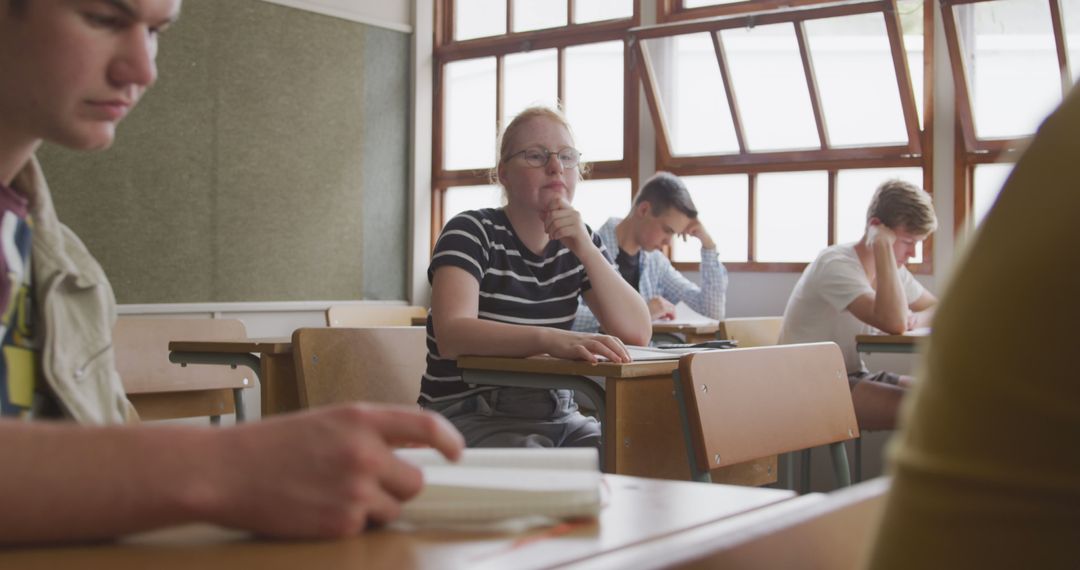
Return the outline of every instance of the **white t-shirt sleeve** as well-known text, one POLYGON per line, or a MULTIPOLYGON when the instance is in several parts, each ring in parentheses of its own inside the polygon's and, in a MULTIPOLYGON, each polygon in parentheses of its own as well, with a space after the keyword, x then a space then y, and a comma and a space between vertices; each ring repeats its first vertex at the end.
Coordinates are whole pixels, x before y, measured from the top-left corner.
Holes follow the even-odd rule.
POLYGON ((815 287, 824 300, 837 311, 844 311, 855 299, 864 294, 875 294, 858 260, 837 255, 825 260, 818 268, 815 287))
POLYGON ((899 269, 899 274, 907 302, 909 306, 922 296, 926 289, 916 280, 906 266, 899 269))

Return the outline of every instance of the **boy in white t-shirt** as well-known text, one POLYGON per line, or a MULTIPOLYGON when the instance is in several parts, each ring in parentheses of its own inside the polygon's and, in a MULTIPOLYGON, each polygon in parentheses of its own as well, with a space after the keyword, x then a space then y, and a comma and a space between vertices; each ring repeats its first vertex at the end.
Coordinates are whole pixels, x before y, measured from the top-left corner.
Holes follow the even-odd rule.
POLYGON ((857 419, 862 429, 894 429, 900 402, 913 378, 888 372, 870 373, 855 348, 855 335, 879 331, 890 334, 898 334, 928 324, 937 298, 920 285, 904 265, 915 253, 916 246, 936 229, 937 223, 930 195, 912 184, 891 179, 877 189, 868 208, 866 230, 859 242, 829 246, 804 271, 787 304, 780 339, 781 344, 828 341, 837 342, 844 355, 857 419))

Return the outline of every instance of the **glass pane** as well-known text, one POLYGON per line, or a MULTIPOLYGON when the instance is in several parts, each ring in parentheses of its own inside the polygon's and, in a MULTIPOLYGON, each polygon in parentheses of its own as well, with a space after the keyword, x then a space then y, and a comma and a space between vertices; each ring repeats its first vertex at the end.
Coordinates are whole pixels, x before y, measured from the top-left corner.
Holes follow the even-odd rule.
POLYGON ((565 52, 566 93, 565 108, 568 119, 574 131, 577 146, 586 161, 617 160, 622 158, 623 143, 624 105, 623 85, 624 69, 623 42, 614 41, 567 48, 565 52))
POLYGON ((807 21, 805 27, 830 143, 834 147, 907 142, 907 136, 890 46, 882 13, 874 13, 837 18, 831 18, 807 21))
POLYGON ((755 218, 756 226, 755 240, 757 262, 811 262, 827 244, 828 224, 827 173, 822 171, 760 174, 757 178, 755 218))
POLYGON ((898 0, 897 5, 901 20, 903 39, 919 123, 920 128, 922 127, 924 98, 923 88, 924 82, 924 40, 923 36, 924 24, 924 0, 898 0))
POLYGON ((454 24, 454 40, 465 40, 474 38, 506 34, 506 0, 457 0, 453 3, 455 7, 454 24))
POLYGON ((633 0, 575 0, 574 5, 574 23, 582 23, 614 19, 629 18, 633 16, 633 0))
POLYGON ((468 186, 450 187, 445 191, 443 200, 444 222, 449 220, 462 211, 502 207, 504 204, 502 187, 498 185, 482 185, 478 186, 468 186))
POLYGON ((721 35, 729 62, 733 88, 740 111, 748 147, 752 150, 773 150, 819 148, 819 142, 803 69, 792 24, 780 24, 733 30, 722 30, 721 35))
MULTIPOLYGON (((728 262, 746 262, 748 249, 748 176, 743 174, 736 175, 688 176, 682 178, 688 187, 705 228, 716 243, 721 261, 728 262)), ((672 241, 672 256, 674 261, 689 262, 700 262, 700 242, 692 238, 685 242, 677 238, 672 241)))
POLYGON ((837 243, 847 243, 856 241, 861 238, 865 229, 867 209, 873 194, 879 185, 890 179, 899 179, 923 187, 923 173, 921 168, 883 168, 872 169, 840 170, 837 175, 836 216, 837 243))
POLYGON ((552 49, 504 56, 504 99, 502 123, 503 128, 521 111, 529 106, 542 105, 556 108, 558 103, 557 82, 557 51, 552 49))
POLYGON ((976 165, 974 170, 973 185, 973 203, 969 226, 974 227, 979 224, 991 208, 1014 166, 1011 162, 1006 164, 990 164, 976 165))
POLYGON ((563 0, 513 0, 513 31, 516 32, 566 26, 567 22, 567 2, 563 0))
POLYGON ((1028 135, 1033 133, 1041 121, 1061 100, 1061 87, 1048 3, 1035 0, 1002 0, 954 7, 961 47, 966 59, 976 135, 980 138, 996 138, 1028 135))
POLYGON ((579 181, 577 185, 573 202, 574 207, 580 212, 585 223, 595 231, 611 217, 625 217, 630 210, 631 200, 631 179, 600 179, 579 181))
POLYGON ((496 92, 494 57, 448 63, 444 66, 445 88, 444 111, 444 169, 455 170, 493 167, 496 150, 495 100, 496 92))
POLYGON ((1071 71, 1071 77, 1074 83, 1080 78, 1080 0, 1061 0, 1066 40, 1066 45, 1068 49, 1068 58, 1071 71))
POLYGON ((738 146, 727 98, 710 33, 701 33, 667 38, 645 40, 644 44, 655 71, 661 110, 664 114, 670 136, 669 145, 674 155, 716 154, 738 152, 738 146))

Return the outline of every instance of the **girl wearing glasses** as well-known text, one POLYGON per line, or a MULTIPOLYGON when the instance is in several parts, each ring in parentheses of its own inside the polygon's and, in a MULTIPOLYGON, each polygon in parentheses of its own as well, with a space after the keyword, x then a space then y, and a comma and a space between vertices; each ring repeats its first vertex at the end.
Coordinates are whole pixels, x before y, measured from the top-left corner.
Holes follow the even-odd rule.
POLYGON ((525 447, 598 446, 600 439, 600 423, 579 413, 571 391, 466 385, 455 360, 459 355, 528 356, 539 354, 595 362, 601 358, 616 362, 630 362, 624 344, 647 345, 651 329, 649 311, 639 294, 622 279, 607 258, 601 240, 587 227, 571 204, 582 170, 569 126, 561 112, 533 106, 512 119, 502 136, 494 177, 505 190, 505 207, 463 212, 446 223, 437 243, 427 275, 432 285, 432 309, 427 321, 428 341, 427 370, 423 377, 419 404, 447 416, 465 436, 468 447, 525 447), (580 294, 609 335, 571 332, 580 294))

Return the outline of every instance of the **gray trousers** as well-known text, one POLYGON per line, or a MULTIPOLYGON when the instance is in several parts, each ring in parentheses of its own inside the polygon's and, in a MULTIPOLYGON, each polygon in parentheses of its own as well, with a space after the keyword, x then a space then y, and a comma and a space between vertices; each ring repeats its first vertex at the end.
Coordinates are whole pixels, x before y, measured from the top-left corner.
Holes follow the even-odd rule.
POLYGON ((429 402, 425 407, 444 416, 462 432, 468 447, 599 447, 601 433, 600 421, 579 413, 572 390, 549 390, 511 387, 504 387, 471 395, 464 398, 447 402, 429 402))

